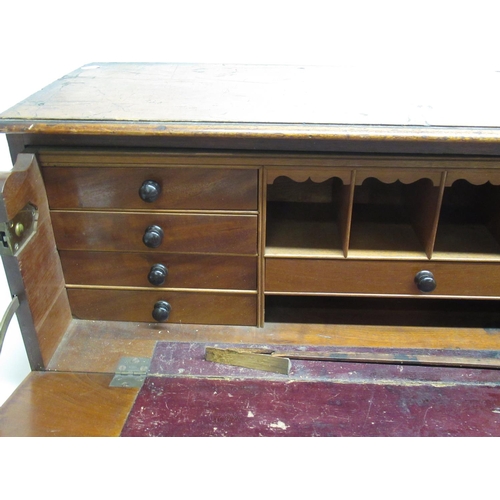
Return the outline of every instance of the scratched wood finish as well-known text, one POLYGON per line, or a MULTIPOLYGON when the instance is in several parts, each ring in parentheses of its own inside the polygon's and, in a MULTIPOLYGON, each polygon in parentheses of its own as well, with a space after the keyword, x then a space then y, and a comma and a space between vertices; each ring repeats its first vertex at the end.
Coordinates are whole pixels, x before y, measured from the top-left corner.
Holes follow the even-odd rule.
POLYGON ((389 386, 381 384, 340 384, 327 382, 248 380, 148 377, 139 394, 122 431, 121 436, 213 436, 244 437, 248 436, 289 437, 377 436, 386 437, 475 436, 500 436, 499 423, 500 394, 497 387, 431 386, 389 386))
POLYGON ((343 348, 339 346, 295 345, 270 344, 266 342, 251 344, 238 344, 191 342, 175 342, 160 341, 155 346, 148 375, 157 377, 176 377, 181 369, 186 377, 221 379, 253 379, 278 380, 282 382, 299 381, 321 381, 339 384, 349 383, 355 384, 428 385, 477 385, 495 387, 500 387, 498 370, 479 366, 491 364, 498 366, 500 362, 497 351, 452 349, 379 348, 357 347, 343 348), (288 374, 274 373, 258 369, 219 363, 207 363, 206 358, 209 351, 232 351, 244 352, 249 350, 274 354, 278 357, 285 356, 292 349, 299 354, 292 358, 288 374), (457 359, 462 357, 467 361, 478 362, 478 366, 438 366, 430 364, 398 364, 393 358, 406 358, 406 361, 426 358, 430 362, 438 358, 457 359), (351 355, 351 360, 340 359, 329 361, 313 359, 319 355, 336 356, 348 350, 351 355), (361 362, 361 357, 374 359, 389 357, 393 359, 392 363, 361 362))
POLYGON ((45 167, 42 171, 46 186, 50 207, 54 209, 80 208, 107 209, 131 209, 154 210, 168 209, 199 210, 257 210, 257 174, 256 170, 236 169, 231 170, 225 169, 191 168, 187 167, 140 168, 138 163, 138 167, 117 168, 93 167, 82 168, 54 167, 45 167), (161 186, 161 194, 156 201, 149 203, 142 200, 139 195, 139 189, 146 180, 153 180, 161 186))
POLYGON ((114 286, 139 287, 157 288, 148 281, 148 277, 151 267, 158 263, 167 267, 168 275, 162 288, 194 288, 256 290, 257 286, 257 259, 253 257, 239 256, 154 253, 91 252, 71 251, 60 251, 60 257, 67 285, 114 286))
POLYGON ((429 366, 482 369, 500 369, 500 359, 493 357, 480 357, 476 354, 469 357, 452 351, 451 355, 420 353, 410 353, 394 351, 386 352, 373 350, 362 352, 350 350, 311 351, 300 347, 293 351, 279 351, 267 348, 246 347, 242 348, 232 346, 224 347, 205 346, 205 360, 226 365, 244 367, 254 370, 258 370, 287 375, 290 375, 290 362, 299 360, 306 361, 367 364, 385 364, 403 366, 429 366))
POLYGON ((155 212, 149 213, 88 212, 52 211, 51 217, 58 250, 83 250, 145 252, 161 251, 176 252, 218 253, 257 255, 257 215, 165 214, 155 212), (158 225, 164 230, 163 242, 157 249, 150 249, 142 241, 145 231, 151 225, 158 225))
POLYGON ((457 262, 369 260, 347 259, 295 259, 267 258, 266 263, 266 292, 296 292, 350 294, 379 294, 421 296, 453 296, 472 297, 477 296, 500 297, 500 269, 498 264, 485 262, 473 262, 465 263, 457 262), (419 291, 414 281, 415 275, 422 270, 432 271, 437 283, 436 289, 432 292, 424 293, 419 291))
MULTIPOLYGON (((498 373, 494 370, 483 369, 332 362, 292 360, 289 375, 205 362, 205 353, 211 343, 157 342, 152 358, 149 376, 139 394, 122 431, 123 436, 169 435, 202 436, 365 436, 498 435, 498 373), (180 369, 186 377, 177 377, 180 369)), ((400 355, 451 355, 454 351, 402 349, 400 355)), ((323 351, 325 347, 308 344, 294 346, 299 352, 312 354, 323 351)), ((261 349, 285 353, 291 346, 262 342, 261 349)), ((495 358, 496 352, 461 351, 462 356, 478 356, 486 360, 495 358)), ((381 351, 376 349, 358 348, 357 353, 374 354, 381 351)), ((220 348, 235 347, 228 344, 216 343, 220 348)), ((392 348, 384 352, 399 352, 392 348)))
MULTIPOLYGON (((471 72, 433 72, 431 77, 410 75, 400 70, 386 70, 366 86, 366 70, 322 67, 217 64, 213 65, 156 63, 91 63, 72 72, 1 115, 3 130, 34 133, 54 131, 80 133, 110 133, 173 134, 177 129, 182 134, 207 133, 207 124, 212 123, 222 129, 218 135, 241 127, 255 133, 263 133, 261 124, 268 127, 267 133, 283 134, 284 124, 302 124, 311 137, 311 124, 334 127, 334 132, 346 134, 346 125, 364 125, 355 137, 365 136, 369 125, 387 126, 386 135, 432 136, 433 126, 441 138, 450 139, 460 134, 453 127, 498 127, 500 113, 495 104, 498 75, 493 72, 481 75, 480 92, 471 92, 471 72), (411 100, 400 99, 402 87, 411 100), (462 109, 457 121, 456 107, 458 101, 462 109), (420 128, 418 133, 406 130, 411 126, 420 128), (477 99, 486 104, 478 105, 477 99)), ((491 128, 477 131, 498 141, 498 132, 491 128)))
POLYGON ((257 298, 256 294, 227 292, 200 292, 124 290, 92 289, 68 289, 68 295, 73 315, 80 319, 140 322, 153 322, 152 312, 156 302, 161 300, 169 302, 172 308, 168 323, 214 324, 256 325, 256 306, 257 298))
MULTIPOLYGON (((395 436, 498 435, 498 374, 495 370, 464 368, 413 366, 293 360, 288 375, 205 362, 205 353, 210 344, 183 342, 158 342, 153 353, 149 376, 139 394, 122 431, 123 436, 169 435, 182 436, 395 436), (186 377, 178 378, 179 369, 186 377), (164 411, 166 403, 169 411, 164 411)), ((457 355, 454 351, 402 349, 401 354, 457 355)), ((263 342, 259 347, 281 353, 290 350, 290 346, 263 342)), ((462 356, 478 356, 486 360, 495 358, 496 352, 464 351, 462 356)), ((309 344, 293 346, 301 352, 313 354, 325 348, 309 344)), ((376 354, 378 349, 354 348, 357 353, 376 354)), ((217 343, 220 348, 235 347, 224 343, 217 343)), ((384 352, 399 352, 392 348, 384 352)))
MULTIPOLYGON (((6 268, 12 293, 20 295, 23 302, 25 296, 29 306, 30 317, 39 346, 33 353, 34 358, 38 356, 38 349, 41 354, 43 363, 47 364, 54 353, 71 320, 71 314, 64 288, 64 278, 55 243, 53 231, 50 222, 49 209, 42 179, 35 158, 31 155, 20 155, 11 173, 7 175, 2 188, 2 195, 5 208, 4 220, 10 220, 28 203, 32 203, 38 208, 39 216, 37 230, 30 242, 21 250, 18 256, 6 258, 13 264, 6 268)), ((34 339, 26 338, 27 346, 33 345, 34 339)), ((26 324, 25 334, 30 331, 26 324)), ((26 316, 21 323, 29 320, 26 316)), ((31 349, 27 349, 31 356, 31 349)))
POLYGON ((48 369, 62 371, 113 372, 120 358, 126 353, 130 356, 151 357, 157 341, 210 342, 240 344, 247 343, 264 345, 277 344, 321 346, 391 348, 397 349, 414 348, 500 351, 500 329, 471 327, 464 324, 459 328, 429 326, 421 327, 376 325, 312 323, 307 325, 300 323, 265 323, 264 327, 221 325, 197 325, 177 323, 143 323, 112 321, 91 321, 74 319, 69 327, 62 346, 52 359, 48 369))
POLYGON ((137 394, 139 389, 109 387, 113 374, 32 372, 0 409, 0 436, 21 437, 106 437, 119 436, 125 420, 137 394))

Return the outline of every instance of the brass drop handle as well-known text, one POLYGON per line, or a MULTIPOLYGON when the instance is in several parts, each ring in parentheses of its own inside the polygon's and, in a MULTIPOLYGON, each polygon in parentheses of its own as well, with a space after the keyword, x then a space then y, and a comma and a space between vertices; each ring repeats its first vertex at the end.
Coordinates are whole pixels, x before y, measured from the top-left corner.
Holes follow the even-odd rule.
POLYGON ((164 233, 161 227, 156 225, 150 225, 145 231, 143 238, 143 242, 147 247, 152 248, 156 248, 160 246, 163 240, 164 233))
POLYGON ((171 306, 168 302, 164 301, 159 301, 155 303, 152 315, 155 321, 160 322, 164 322, 168 320, 171 310, 171 306))
POLYGON ((144 181, 139 190, 139 195, 142 200, 148 203, 152 203, 158 199, 161 193, 161 187, 159 183, 155 181, 151 180, 144 181))
POLYGON ((427 270, 422 270, 416 274, 414 280, 417 287, 421 292, 432 292, 436 288, 437 284, 435 279, 433 273, 427 270))
POLYGON ((165 265, 157 263, 152 266, 148 275, 148 280, 152 285, 156 286, 160 286, 164 284, 168 275, 168 269, 165 265))

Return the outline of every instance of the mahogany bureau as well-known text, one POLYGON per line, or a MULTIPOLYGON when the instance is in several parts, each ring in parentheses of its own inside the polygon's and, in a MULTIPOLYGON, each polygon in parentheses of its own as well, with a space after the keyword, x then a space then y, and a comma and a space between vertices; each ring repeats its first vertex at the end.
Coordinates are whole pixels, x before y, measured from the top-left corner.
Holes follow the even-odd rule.
POLYGON ((323 67, 121 63, 92 63, 74 71, 0 115, 0 131, 6 133, 15 167, 4 176, 1 221, 14 229, 3 229, 3 259, 12 294, 19 298, 18 315, 32 367, 37 371, 113 373, 122 356, 150 357, 157 340, 189 342, 264 343, 399 348, 498 350, 500 321, 500 111, 496 100, 499 73, 478 76, 474 89, 468 79, 443 75, 409 77, 396 71, 375 78, 360 70, 323 67))

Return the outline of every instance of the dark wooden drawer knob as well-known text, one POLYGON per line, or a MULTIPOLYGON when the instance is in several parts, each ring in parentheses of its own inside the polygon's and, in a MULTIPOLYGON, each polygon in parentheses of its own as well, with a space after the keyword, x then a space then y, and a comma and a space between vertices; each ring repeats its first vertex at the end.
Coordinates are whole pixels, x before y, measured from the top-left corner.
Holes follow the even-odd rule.
POLYGON ((426 270, 422 270, 416 274, 414 281, 420 291, 425 292, 431 292, 435 289, 437 285, 436 281, 432 272, 426 270))
POLYGON ((150 248, 156 248, 160 246, 163 240, 164 233, 161 227, 154 225, 150 225, 146 230, 143 237, 143 241, 146 246, 150 248))
POLYGON ((161 191, 161 186, 155 181, 149 180, 144 181, 139 190, 139 195, 142 200, 148 203, 151 203, 157 200, 160 195, 161 191))
POLYGON ((162 264, 154 264, 151 268, 148 276, 148 280, 152 285, 157 286, 163 285, 168 275, 168 271, 167 267, 162 264))
POLYGON ((164 322, 168 320, 171 310, 171 306, 168 302, 164 301, 159 301, 155 303, 152 315, 155 321, 160 322, 164 322))

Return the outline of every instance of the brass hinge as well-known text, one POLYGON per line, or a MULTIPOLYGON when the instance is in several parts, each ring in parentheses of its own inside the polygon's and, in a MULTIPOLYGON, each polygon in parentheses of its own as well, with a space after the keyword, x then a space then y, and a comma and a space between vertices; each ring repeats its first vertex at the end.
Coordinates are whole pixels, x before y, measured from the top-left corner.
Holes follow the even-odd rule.
POLYGON ((20 252, 25 245, 31 238, 35 234, 38 220, 38 211, 36 207, 28 203, 13 219, 7 222, 0 223, 0 255, 8 255, 13 256, 20 252))
POLYGON ((151 361, 151 358, 133 357, 122 357, 119 361, 114 377, 110 383, 110 387, 141 387, 147 375, 151 361))

